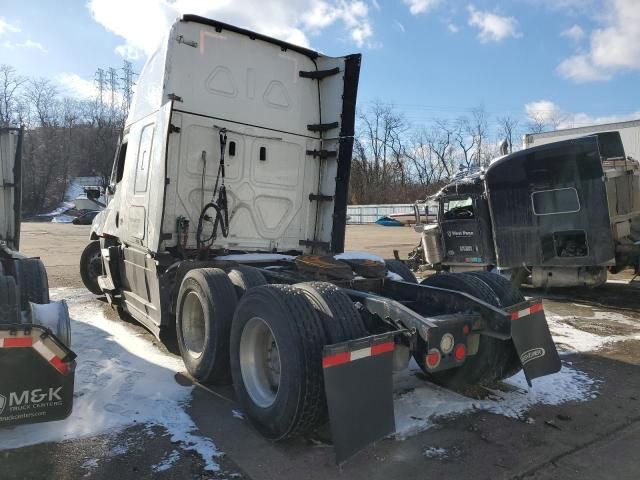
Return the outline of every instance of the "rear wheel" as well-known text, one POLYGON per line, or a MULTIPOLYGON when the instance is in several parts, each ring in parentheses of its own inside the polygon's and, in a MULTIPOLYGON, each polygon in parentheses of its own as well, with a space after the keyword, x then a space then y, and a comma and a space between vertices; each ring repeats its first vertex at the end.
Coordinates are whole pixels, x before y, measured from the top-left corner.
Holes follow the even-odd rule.
POLYGON ((48 278, 43 262, 37 258, 25 258, 15 261, 15 273, 20 290, 20 296, 22 309, 28 309, 30 301, 37 304, 45 304, 49 302, 48 278))
POLYGON ((256 268, 243 265, 239 265, 230 269, 229 269, 227 273, 235 288, 237 297, 239 299, 251 288, 267 284, 267 282, 263 274, 256 268))
POLYGON ((293 285, 295 288, 303 292, 308 297, 322 321, 327 341, 332 344, 363 337, 367 335, 362 319, 350 298, 335 285, 324 282, 306 282, 293 285))
MULTIPOLYGON (((505 378, 510 375, 512 368, 509 361, 515 351, 512 340, 504 341, 480 334, 477 354, 468 357, 462 366, 440 372, 430 373, 425 364, 426 352, 420 351, 414 356, 418 364, 428 376, 436 382, 449 388, 458 389, 474 384, 491 382, 505 378)), ((422 284, 464 292, 494 306, 502 306, 499 297, 488 284, 475 276, 467 274, 459 274, 441 273, 427 278, 421 282, 422 284)))
POLYGON ((411 283, 418 283, 417 279, 415 275, 405 263, 399 260, 393 259, 386 259, 385 262, 388 271, 398 275, 405 281, 411 283))
MULTIPOLYGON (((501 275, 490 272, 470 272, 469 274, 477 277, 487 284, 496 294, 500 303, 503 308, 512 306, 525 301, 524 297, 518 288, 508 279, 501 275)), ((516 374, 523 368, 518 354, 515 348, 506 348, 502 350, 504 355, 504 368, 502 378, 507 378, 516 374)))
POLYGON ((103 274, 103 269, 100 244, 99 240, 94 240, 86 246, 81 256, 80 263, 80 273, 82 281, 86 288, 92 293, 96 295, 100 295, 103 293, 98 283, 98 277, 103 274))
POLYGON ((322 322, 308 298, 301 290, 285 285, 265 285, 248 290, 239 303, 234 318, 231 335, 231 369, 235 391, 244 410, 260 432, 270 439, 284 439, 310 430, 323 420, 326 412, 322 368, 322 349, 326 342, 322 322))
POLYGON ((6 275, 0 275, 0 323, 7 323, 12 324, 21 322, 20 305, 20 296, 14 278, 6 275))
POLYGON ((225 380, 229 377, 229 339, 232 319, 237 302, 234 286, 224 271, 216 268, 203 268, 190 270, 183 279, 178 296, 176 312, 176 324, 177 340, 180 352, 188 372, 197 380, 203 382, 213 382, 225 380))

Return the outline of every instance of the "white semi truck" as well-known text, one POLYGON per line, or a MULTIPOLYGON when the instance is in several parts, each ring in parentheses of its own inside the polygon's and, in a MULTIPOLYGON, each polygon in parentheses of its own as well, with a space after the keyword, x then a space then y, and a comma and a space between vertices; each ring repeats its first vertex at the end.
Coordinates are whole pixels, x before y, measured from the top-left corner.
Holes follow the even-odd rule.
POLYGON ((86 286, 161 336, 175 334, 186 369, 197 382, 233 382, 238 401, 255 426, 268 438, 281 439, 310 431, 329 419, 339 462, 364 445, 394 431, 392 368, 406 368, 411 354, 431 379, 451 387, 503 378, 523 368, 528 379, 556 372, 561 367, 539 300, 526 300, 498 276, 442 275, 421 285, 403 263, 360 254, 344 254, 347 198, 354 130, 355 107, 361 57, 357 54, 334 58, 211 19, 187 15, 174 23, 166 40, 143 68, 115 161, 106 208, 94 221, 90 241, 79 264, 86 286))
POLYGON ((0 128, 0 428, 29 423, 42 422, 65 419, 71 412, 73 404, 75 354, 70 350, 71 334, 67 304, 63 301, 50 302, 47 275, 43 264, 39 258, 31 258, 19 252, 21 211, 21 155, 24 130, 20 128, 0 128))

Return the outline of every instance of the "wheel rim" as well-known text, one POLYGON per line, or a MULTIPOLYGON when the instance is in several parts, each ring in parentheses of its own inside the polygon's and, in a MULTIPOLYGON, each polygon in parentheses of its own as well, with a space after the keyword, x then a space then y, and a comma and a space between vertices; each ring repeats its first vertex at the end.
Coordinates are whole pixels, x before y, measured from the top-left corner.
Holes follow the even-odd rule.
POLYGON ((91 255, 87 263, 87 271, 90 277, 97 283, 97 279, 102 273, 102 262, 101 253, 99 249, 91 255))
POLYGON ((203 354, 205 341, 205 316, 200 297, 195 291, 189 291, 186 296, 183 305, 181 320, 181 328, 184 345, 191 357, 198 358, 203 354))
POLYGON ((241 335, 240 346, 240 364, 243 381, 246 389, 253 402, 264 409, 271 406, 275 401, 279 389, 281 374, 281 365, 278 345, 271 329, 267 323, 260 317, 253 317, 246 324, 241 335))

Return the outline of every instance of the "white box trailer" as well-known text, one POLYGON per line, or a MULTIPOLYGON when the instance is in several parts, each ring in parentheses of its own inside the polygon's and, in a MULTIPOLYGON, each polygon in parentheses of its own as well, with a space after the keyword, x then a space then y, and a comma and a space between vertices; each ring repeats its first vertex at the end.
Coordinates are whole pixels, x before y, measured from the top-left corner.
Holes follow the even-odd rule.
POLYGON ((606 132, 619 132, 624 148, 626 155, 630 156, 636 160, 640 160, 640 120, 629 121, 587 126, 537 133, 531 133, 523 135, 523 148, 527 148, 560 141, 572 139, 594 134, 606 132))

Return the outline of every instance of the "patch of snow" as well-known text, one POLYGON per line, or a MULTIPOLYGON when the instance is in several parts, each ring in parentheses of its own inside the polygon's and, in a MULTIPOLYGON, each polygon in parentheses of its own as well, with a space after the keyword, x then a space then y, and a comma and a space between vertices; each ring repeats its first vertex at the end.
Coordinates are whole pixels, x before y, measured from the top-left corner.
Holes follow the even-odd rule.
POLYGON ((97 468, 98 464, 98 459, 87 459, 81 466, 81 468, 85 469, 89 469, 91 470, 97 468))
POLYGON ((219 471, 215 458, 221 454, 211 440, 198 434, 195 424, 184 409, 191 398, 192 386, 185 387, 178 384, 174 378, 176 373, 185 371, 181 358, 162 351, 150 341, 148 336, 138 333, 124 322, 109 320, 105 315, 104 306, 83 289, 51 289, 52 299, 66 298, 70 310, 73 351, 78 355, 75 379, 75 394, 73 412, 67 420, 20 426, 0 432, 0 450, 47 442, 89 437, 116 431, 135 424, 157 425, 166 428, 172 442, 179 443, 181 448, 194 451, 202 456, 207 470, 219 471))
POLYGON ((394 272, 388 271, 386 275, 386 277, 392 280, 399 281, 404 281, 403 277, 398 274, 394 272))
POLYGON ((180 459, 180 453, 176 450, 174 450, 164 457, 163 458, 160 463, 156 464, 151 467, 153 472, 158 473, 169 469, 180 459))
POLYGON ((446 458, 448 457, 448 453, 446 449, 442 448, 434 447, 428 447, 423 451, 423 455, 427 458, 446 458))
MULTIPOLYGON (((546 319, 555 342, 560 349, 569 352, 586 352, 598 350, 608 344, 628 340, 640 340, 640 329, 634 333, 629 333, 622 335, 602 335, 589 332, 578 328, 566 321, 573 320, 578 317, 572 316, 563 316, 552 314, 548 309, 546 319)), ((594 320, 604 320, 628 326, 638 327, 638 322, 622 314, 614 312, 610 312, 594 311, 594 316, 585 318, 590 322, 594 320)))
POLYGON ((241 411, 234 409, 233 408, 232 413, 233 418, 244 420, 245 418, 245 416, 241 411))
POLYGON ((346 252, 335 255, 334 258, 337 260, 369 260, 380 263, 384 264, 385 263, 383 258, 376 255, 364 252, 346 252))
POLYGON ((217 256, 215 260, 224 260, 242 262, 262 262, 285 261, 295 261, 295 256, 279 254, 267 253, 248 253, 244 254, 236 254, 217 256))
POLYGON ((523 419, 527 411, 535 404, 557 405, 571 401, 586 401, 596 394, 598 382, 579 370, 564 364, 560 372, 533 380, 533 387, 529 388, 522 372, 504 381, 507 391, 495 391, 490 397, 480 400, 469 398, 425 381, 415 375, 418 367, 412 361, 410 370, 398 373, 394 380, 396 391, 394 404, 396 425, 396 437, 402 439, 415 435, 432 427, 438 418, 479 410, 490 412, 512 418, 523 419))

